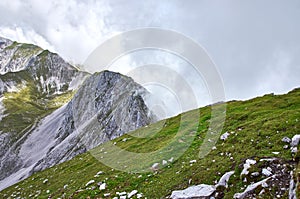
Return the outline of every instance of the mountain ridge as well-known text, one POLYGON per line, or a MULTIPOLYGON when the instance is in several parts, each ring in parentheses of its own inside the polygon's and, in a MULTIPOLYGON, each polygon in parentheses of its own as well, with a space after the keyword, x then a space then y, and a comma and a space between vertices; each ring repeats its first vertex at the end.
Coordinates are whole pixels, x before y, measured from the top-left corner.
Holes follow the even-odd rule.
POLYGON ((115 72, 105 71, 91 75, 85 72, 80 71, 66 62, 58 55, 29 44, 21 44, 7 40, 0 39, 0 69, 1 73, 0 80, 2 110, 0 128, 0 157, 1 161, 0 168, 0 190, 25 178, 36 172, 65 161, 97 145, 154 121, 155 117, 145 104, 143 97, 148 94, 147 90, 136 83, 130 78, 115 72), (22 57, 19 53, 27 55, 22 57))

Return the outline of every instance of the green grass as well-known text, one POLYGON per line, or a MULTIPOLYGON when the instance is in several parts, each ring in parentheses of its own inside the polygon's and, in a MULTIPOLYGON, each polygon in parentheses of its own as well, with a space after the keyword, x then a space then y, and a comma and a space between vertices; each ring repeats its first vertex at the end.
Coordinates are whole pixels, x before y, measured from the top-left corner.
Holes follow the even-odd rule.
POLYGON ((18 86, 18 92, 7 92, 3 94, 4 99, 3 102, 5 109, 4 114, 5 116, 0 123, 0 128, 2 132, 10 133, 15 140, 17 140, 27 131, 41 119, 66 103, 72 98, 74 92, 69 92, 59 95, 52 96, 47 98, 39 92, 33 82, 29 80, 27 84, 18 86))
MULTIPOLYGON (((116 170, 104 165, 94 157, 114 160, 116 156, 110 157, 113 153, 117 154, 108 142, 94 149, 89 153, 82 154, 69 161, 37 173, 25 180, 0 192, 0 198, 7 198, 12 195, 28 198, 89 198, 104 198, 103 193, 111 193, 110 197, 114 197, 116 192, 137 190, 148 198, 163 198, 171 194, 172 190, 188 188, 190 178, 192 185, 201 183, 214 184, 224 173, 233 170, 237 172, 230 178, 230 187, 225 192, 225 198, 232 198, 235 193, 240 192, 242 187, 247 184, 241 180, 239 175, 242 169, 240 165, 248 158, 277 157, 284 161, 297 164, 298 159, 294 162, 290 150, 282 149, 285 144, 280 140, 285 136, 291 137, 300 133, 300 89, 296 89, 285 95, 267 95, 246 101, 233 101, 227 103, 226 121, 222 133, 233 132, 226 141, 218 140, 215 149, 202 159, 199 159, 199 149, 208 130, 211 117, 211 110, 210 106, 184 113, 190 119, 181 123, 181 115, 153 124, 113 140, 119 148, 136 153, 149 153, 169 145, 166 149, 176 157, 176 153, 172 151, 177 146, 181 147, 193 134, 192 142, 188 149, 177 160, 154 172, 148 171, 144 173, 129 173, 116 170), (107 190, 101 191, 97 188, 93 190, 89 189, 96 184, 85 187, 86 183, 93 179, 97 182, 107 182, 107 190), (99 170, 105 172, 98 177, 94 177, 99 170), (177 137, 180 124, 182 125, 180 133, 183 137, 177 137), (189 161, 194 159, 198 161, 190 165, 189 161), (46 179, 50 180, 46 184, 42 183, 46 179), (277 156, 271 152, 280 152, 277 156), (134 136, 144 136, 144 138, 138 138, 134 136), (195 125, 197 130, 193 132, 195 125), (232 154, 232 160, 228 154, 232 154), (197 117, 200 111, 200 118, 197 117), (122 141, 126 137, 126 142, 122 141)), ((137 161, 134 166, 130 164, 131 160, 127 160, 124 164, 128 168, 140 165, 146 170, 152 166, 151 157, 146 154, 144 158, 146 164, 137 161)), ((264 196, 273 198, 268 194, 264 196)), ((299 165, 296 170, 299 173, 299 165)))

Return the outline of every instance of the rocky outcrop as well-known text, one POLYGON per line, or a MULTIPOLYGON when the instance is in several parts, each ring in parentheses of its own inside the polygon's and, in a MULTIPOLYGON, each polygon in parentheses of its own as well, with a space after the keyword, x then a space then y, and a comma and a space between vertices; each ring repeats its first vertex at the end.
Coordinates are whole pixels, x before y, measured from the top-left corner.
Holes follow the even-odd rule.
POLYGON ((179 190, 173 191, 170 197, 170 198, 175 199, 195 199, 193 198, 201 199, 220 198, 224 198, 224 194, 222 190, 228 188, 228 183, 229 179, 234 173, 234 171, 229 171, 231 172, 226 172, 220 179, 218 183, 216 185, 212 185, 202 184, 189 187, 183 190, 179 190))
POLYGON ((45 118, 40 122, 29 132, 22 139, 22 143, 14 146, 16 148, 5 154, 1 161, 2 179, 0 183, 0 190, 19 181, 27 177, 33 173, 70 159, 78 154, 82 153, 102 143, 120 136, 129 131, 131 131, 155 121, 155 118, 148 109, 144 102, 143 97, 147 92, 144 88, 136 83, 130 78, 117 73, 106 71, 92 75, 86 80, 70 102, 57 110, 45 118))
POLYGON ((120 136, 127 132, 134 130, 155 121, 155 118, 148 109, 144 102, 143 97, 147 92, 145 89, 136 83, 130 78, 117 73, 105 71, 90 77, 82 86, 71 101, 65 108, 64 118, 63 119, 57 133, 55 147, 48 152, 45 158, 36 165, 34 170, 40 170, 61 162, 68 160, 76 155, 84 152, 102 143, 120 136))

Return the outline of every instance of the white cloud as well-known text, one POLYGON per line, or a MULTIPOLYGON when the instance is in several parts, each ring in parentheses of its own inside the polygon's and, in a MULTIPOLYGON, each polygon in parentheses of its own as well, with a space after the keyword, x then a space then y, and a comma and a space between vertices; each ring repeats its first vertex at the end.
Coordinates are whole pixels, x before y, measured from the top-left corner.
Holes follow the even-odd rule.
MULTIPOLYGON (((275 0, 251 0, 245 1, 233 0, 219 1, 209 0, 203 1, 193 0, 186 2, 179 0, 167 0, 158 2, 154 0, 134 0, 130 1, 124 0, 88 0, 84 1, 74 0, 65 1, 57 0, 40 1, 36 0, 0 0, 0 35, 15 40, 33 43, 57 52, 64 58, 76 63, 83 63, 89 54, 102 42, 114 34, 132 29, 144 27, 159 27, 176 30, 187 35, 205 47, 217 65, 224 80, 226 95, 230 99, 244 99, 256 96, 264 92, 285 92, 300 85, 299 73, 300 69, 300 50, 299 46, 300 40, 299 11, 300 1, 296 0, 285 1, 275 0), (277 57, 278 48, 284 55, 277 57)), ((137 61, 127 60, 130 66, 137 61)), ((191 80, 196 84, 198 80, 190 76, 191 80)), ((156 59, 149 56, 148 59, 156 59)))
POLYGON ((41 47, 45 49, 47 49, 53 52, 56 52, 55 48, 48 42, 45 39, 45 38, 36 33, 33 29, 24 31, 22 28, 16 27, 12 28, 6 27, 0 27, 0 36, 7 38, 9 38, 14 41, 17 41, 23 43, 32 43, 41 47))

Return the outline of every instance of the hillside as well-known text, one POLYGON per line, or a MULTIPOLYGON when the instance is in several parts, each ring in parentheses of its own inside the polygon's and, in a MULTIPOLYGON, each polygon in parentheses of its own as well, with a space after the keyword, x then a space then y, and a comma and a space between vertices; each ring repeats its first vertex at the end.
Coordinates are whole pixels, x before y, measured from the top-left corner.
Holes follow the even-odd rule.
MULTIPOLYGON (((300 134, 300 89, 295 89, 287 94, 278 96, 271 94, 245 101, 233 101, 227 103, 226 121, 222 133, 223 135, 209 154, 202 159, 198 159, 199 149, 208 130, 211 113, 211 105, 182 114, 191 119, 185 122, 181 134, 189 134, 189 131, 195 124, 198 128, 194 140, 186 152, 177 160, 172 160, 161 162, 153 168, 143 173, 129 173, 116 170, 106 166, 94 157, 113 158, 110 149, 110 143, 105 143, 86 153, 77 156, 71 160, 37 173, 25 180, 0 192, 0 198, 126 198, 124 191, 134 198, 164 198, 171 195, 173 190, 180 190, 195 185, 203 184, 214 185, 227 172, 233 171, 235 173, 229 178, 228 187, 219 186, 215 192, 215 198, 269 198, 288 198, 290 194, 297 190, 298 194, 300 189, 299 184, 300 173, 299 162, 299 153, 293 148, 291 153, 290 140, 294 135, 300 134), (251 188, 252 183, 260 182, 254 190, 241 195, 241 193, 251 188), (201 115, 197 124, 193 122, 199 111, 201 115), (290 185, 297 182, 296 189, 290 185), (245 165, 249 166, 248 171, 245 165)), ((145 153, 156 150, 166 145, 176 134, 180 124, 181 115, 144 127, 114 140, 114 144, 128 151, 139 153, 145 153), (136 135, 150 135, 162 126, 164 127, 156 134, 146 138, 137 138, 136 135)), ((184 143, 184 140, 178 140, 177 144, 184 143)), ((149 169, 155 162, 152 162, 148 165, 149 169)), ((136 165, 142 164, 136 161, 136 165)), ((125 162, 124 167, 129 166, 125 162)))

